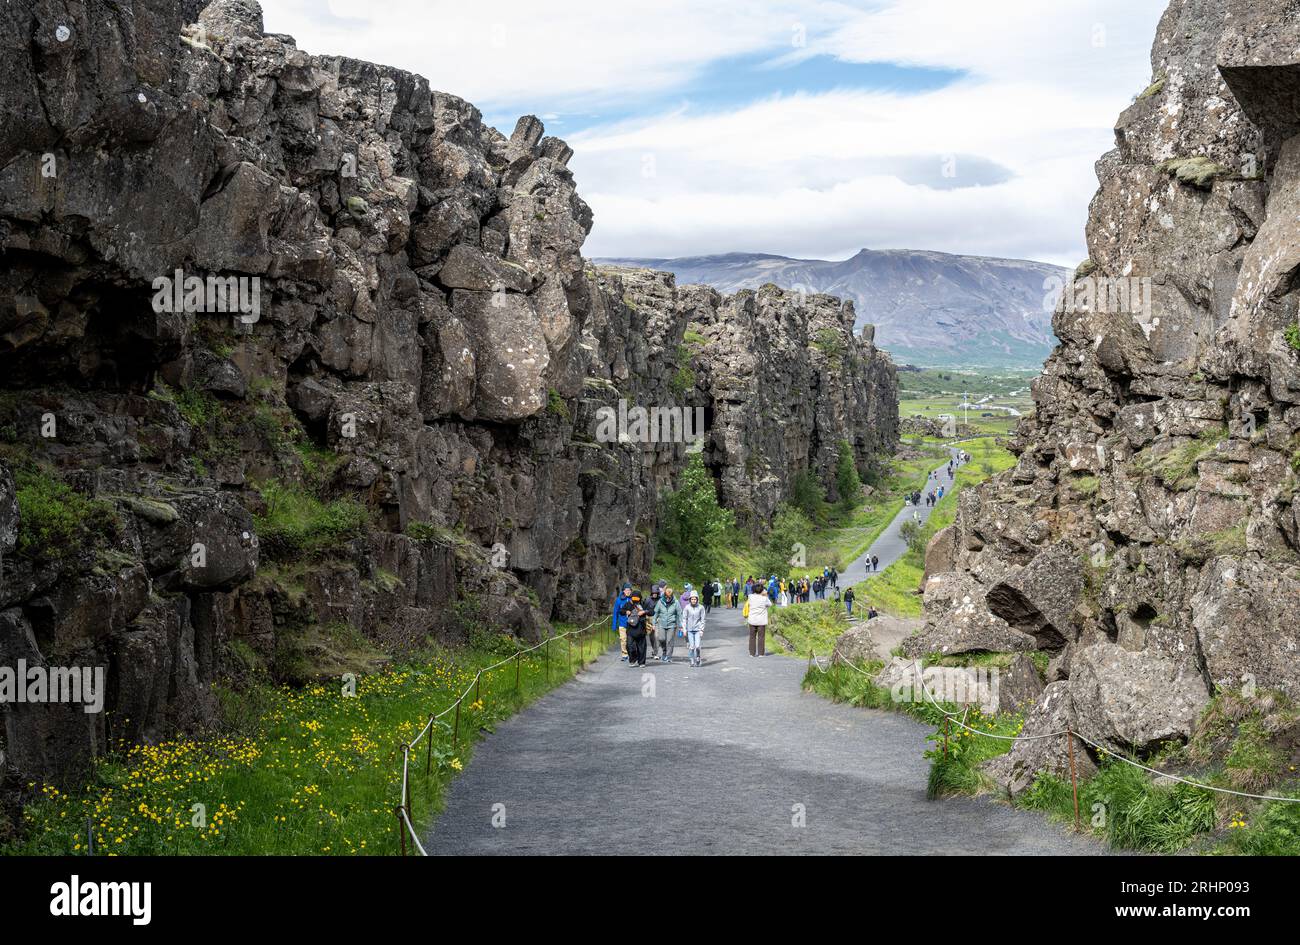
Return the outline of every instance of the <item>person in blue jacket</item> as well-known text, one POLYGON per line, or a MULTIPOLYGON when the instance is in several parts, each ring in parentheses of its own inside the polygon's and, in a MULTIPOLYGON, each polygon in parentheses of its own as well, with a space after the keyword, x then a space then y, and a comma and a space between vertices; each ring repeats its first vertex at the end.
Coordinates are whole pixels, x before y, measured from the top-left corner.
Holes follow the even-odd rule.
POLYGON ((626 662, 628 658, 627 641, 627 620, 626 605, 630 602, 632 591, 631 583, 625 583, 613 603, 612 630, 618 634, 619 638, 621 654, 621 661, 626 662))

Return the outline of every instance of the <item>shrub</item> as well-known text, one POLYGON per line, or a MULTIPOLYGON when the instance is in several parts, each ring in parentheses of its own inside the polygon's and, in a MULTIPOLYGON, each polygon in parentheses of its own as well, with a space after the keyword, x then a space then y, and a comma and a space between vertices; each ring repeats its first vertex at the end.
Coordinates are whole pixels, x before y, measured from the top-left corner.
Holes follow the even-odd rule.
POLYGON ((87 548, 99 537, 115 534, 117 521, 113 506, 106 502, 87 498, 60 481, 36 470, 19 468, 15 473, 16 496, 19 509, 18 552, 30 557, 57 560, 75 553, 80 548, 87 548))
POLYGON ((266 482, 257 487, 266 506, 265 513, 256 517, 256 526, 263 550, 270 558, 289 559, 305 556, 314 556, 336 547, 363 532, 370 518, 367 508, 355 499, 346 498, 324 501, 302 489, 276 482, 266 482))
POLYGON ((690 574, 711 574, 719 571, 723 535, 734 523, 734 514, 719 505, 713 479, 699 454, 693 454, 679 480, 677 489, 667 493, 662 498, 658 541, 680 560, 690 574))

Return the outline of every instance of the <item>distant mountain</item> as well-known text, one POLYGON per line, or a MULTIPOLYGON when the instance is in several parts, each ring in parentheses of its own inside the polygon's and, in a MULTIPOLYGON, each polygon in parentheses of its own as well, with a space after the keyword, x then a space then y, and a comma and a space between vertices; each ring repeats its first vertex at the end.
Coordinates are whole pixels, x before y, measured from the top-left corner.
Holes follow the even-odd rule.
POLYGON ((802 260, 767 254, 742 253, 676 258, 607 259, 600 262, 647 267, 674 272, 679 284, 704 283, 728 292, 772 282, 783 288, 840 295, 854 300, 858 324, 875 323, 877 344, 891 352, 896 363, 910 362, 924 366, 1039 368, 1054 345, 1050 312, 1044 302, 1046 279, 1067 277, 1068 270, 1040 262, 957 255, 926 251, 864 249, 844 261, 802 260))

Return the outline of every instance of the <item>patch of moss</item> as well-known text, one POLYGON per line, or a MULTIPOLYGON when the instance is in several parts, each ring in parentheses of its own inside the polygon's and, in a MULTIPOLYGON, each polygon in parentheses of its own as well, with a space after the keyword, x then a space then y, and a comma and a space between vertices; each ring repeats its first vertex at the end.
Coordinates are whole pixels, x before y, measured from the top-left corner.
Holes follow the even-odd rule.
POLYGON ((265 504, 265 512, 255 517, 256 528, 263 551, 269 558, 287 560, 303 557, 314 557, 339 546, 362 534, 370 523, 370 511, 359 502, 348 497, 324 501, 301 487, 273 481, 259 484, 257 488, 265 504))
POLYGON ((33 467, 15 469, 16 496, 19 509, 17 552, 29 557, 50 560, 61 560, 117 534, 118 522, 115 510, 109 502, 85 497, 61 481, 33 467))
POLYGON ((1202 189, 1211 189, 1214 180, 1228 174, 1228 169, 1204 156, 1195 156, 1191 157, 1171 159, 1158 165, 1158 170, 1170 174, 1181 182, 1202 189))
POLYGON ((555 388, 548 388, 548 395, 547 412, 552 415, 567 421, 570 419, 570 412, 566 403, 559 393, 555 388))
POLYGON ((1137 96, 1137 100, 1144 100, 1152 97, 1158 94, 1162 91, 1166 83, 1166 76, 1160 75, 1141 93, 1137 96))

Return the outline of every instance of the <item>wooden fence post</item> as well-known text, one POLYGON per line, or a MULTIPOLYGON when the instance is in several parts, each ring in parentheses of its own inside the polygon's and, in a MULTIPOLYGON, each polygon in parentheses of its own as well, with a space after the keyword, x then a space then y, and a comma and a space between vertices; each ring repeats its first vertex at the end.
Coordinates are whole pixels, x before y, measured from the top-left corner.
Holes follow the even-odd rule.
POLYGON ((1073 796, 1075 827, 1076 831, 1080 830, 1080 823, 1077 776, 1073 742, 1072 728, 1067 727, 1066 735, 1073 796))

